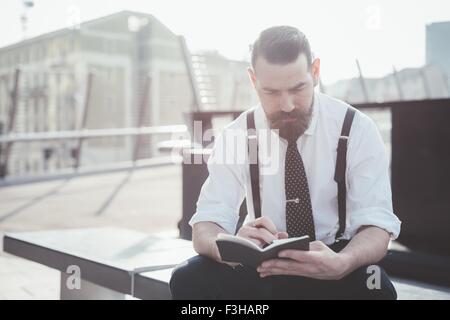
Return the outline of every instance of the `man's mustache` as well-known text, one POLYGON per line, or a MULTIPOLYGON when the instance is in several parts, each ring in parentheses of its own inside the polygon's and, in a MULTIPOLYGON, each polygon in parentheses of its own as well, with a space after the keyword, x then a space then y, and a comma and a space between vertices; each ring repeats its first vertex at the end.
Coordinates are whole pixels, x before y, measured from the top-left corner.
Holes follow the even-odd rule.
POLYGON ((297 110, 294 110, 290 112, 282 112, 284 111, 278 112, 270 116, 269 119, 272 122, 276 122, 284 120, 293 119, 299 120, 302 116, 302 114, 301 112, 297 110))

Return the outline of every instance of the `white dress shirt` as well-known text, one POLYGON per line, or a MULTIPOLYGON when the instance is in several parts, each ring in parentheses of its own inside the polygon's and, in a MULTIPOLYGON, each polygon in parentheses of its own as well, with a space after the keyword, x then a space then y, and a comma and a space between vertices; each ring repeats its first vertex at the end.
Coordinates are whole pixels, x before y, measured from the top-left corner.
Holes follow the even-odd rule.
MULTIPOLYGON (((375 123, 367 116, 358 110, 354 118, 348 141, 347 162, 347 209, 344 239, 351 239, 361 226, 370 225, 380 227, 391 234, 391 240, 398 237, 401 223, 393 212, 389 172, 389 163, 384 144, 375 123)), ((334 179, 338 140, 340 136, 343 121, 348 105, 343 102, 320 93, 315 93, 312 116, 309 128, 297 141, 297 146, 303 160, 309 187, 315 227, 316 239, 328 244, 333 244, 338 227, 338 216, 337 185, 334 179)), ((191 226, 201 221, 214 222, 230 233, 234 233, 239 217, 239 207, 246 196, 248 214, 245 222, 254 219, 246 137, 246 113, 243 113, 217 136, 208 164, 209 176, 202 188, 197 204, 197 210, 189 222, 191 226)), ((255 124, 258 136, 260 172, 261 214, 270 218, 279 231, 286 231, 285 206, 285 159, 287 143, 271 130, 262 107, 259 105, 255 107, 255 124)))

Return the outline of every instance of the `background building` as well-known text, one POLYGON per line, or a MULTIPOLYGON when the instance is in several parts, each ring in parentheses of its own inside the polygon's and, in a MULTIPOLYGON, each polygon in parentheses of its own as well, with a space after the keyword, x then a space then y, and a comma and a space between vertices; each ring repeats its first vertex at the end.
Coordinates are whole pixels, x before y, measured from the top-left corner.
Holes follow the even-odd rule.
POLYGON ((445 73, 447 81, 450 79, 450 21, 445 22, 440 22, 432 23, 426 26, 426 62, 427 64, 436 66, 445 73))
MULTIPOLYGON (((368 97, 366 97, 359 78, 348 79, 339 81, 331 85, 326 88, 327 93, 341 99, 355 103, 359 103, 368 101, 375 102, 402 100, 413 100, 439 98, 445 98, 450 96, 450 86, 449 82, 450 76, 450 21, 448 22, 442 22, 432 23, 426 26, 426 63, 423 67, 417 68, 406 68, 380 78, 365 78, 364 81, 368 93, 368 97)), ((364 65, 362 69, 364 72, 364 65)))
MULTIPOLYGON (((196 107, 187 64, 191 58, 181 44, 180 38, 150 14, 123 11, 118 13, 26 40, 0 49, 0 130, 5 131, 8 124, 11 107, 11 97, 16 69, 20 69, 18 85, 19 91, 17 111, 13 132, 38 132, 75 130, 81 127, 89 84, 88 77, 92 74, 90 97, 87 110, 85 128, 91 129, 133 127, 139 124, 146 126, 184 124, 184 113, 196 107), (148 85, 148 99, 143 103, 147 83, 148 85)), ((191 57, 199 62, 191 65, 194 75, 200 75, 200 68, 210 73, 202 78, 200 94, 204 109, 241 109, 256 103, 256 97, 252 92, 246 72, 247 63, 228 60, 216 53, 204 53, 191 57)), ((73 151, 76 145, 76 141, 41 143, 15 143, 8 161, 9 175, 13 176, 37 173, 69 167, 74 163, 73 151)), ((131 138, 90 139, 83 144, 81 165, 101 164, 131 159, 134 142, 131 138)), ((169 137, 144 138, 139 158, 145 158, 158 154, 156 140, 169 137)))

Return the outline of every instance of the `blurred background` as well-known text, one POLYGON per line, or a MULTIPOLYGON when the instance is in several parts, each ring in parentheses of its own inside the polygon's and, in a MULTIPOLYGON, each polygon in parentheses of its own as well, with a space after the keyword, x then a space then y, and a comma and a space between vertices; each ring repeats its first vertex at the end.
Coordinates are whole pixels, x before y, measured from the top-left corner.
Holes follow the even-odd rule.
MULTIPOLYGON (((194 1, 188 4, 182 1, 73 1, 33 1, 7 0, 2 2, 0 41, 0 133, 38 133, 84 129, 100 129, 183 124, 183 114, 192 110, 243 110, 258 103, 246 74, 250 46, 261 30, 272 25, 290 24, 303 30, 310 39, 314 53, 322 62, 322 91, 351 103, 440 98, 449 97, 450 44, 450 3, 444 0, 402 2, 363 0, 349 0, 339 4, 331 1, 300 2, 288 1, 194 1)), ((79 155, 77 140, 22 142, 13 143, 8 152, 8 168, 2 168, 2 175, 10 178, 27 176, 68 168, 76 164, 89 165, 130 160, 134 143, 129 136, 101 138, 93 138, 83 144, 83 152, 79 155)), ((137 158, 146 158, 159 155, 157 143, 162 137, 144 136, 137 158)))
MULTIPOLYGON (((188 171, 173 154, 183 155, 182 150, 204 142, 192 131, 193 120, 202 120, 205 128, 220 129, 242 111, 259 103, 247 76, 251 45, 261 31, 269 26, 286 24, 297 27, 308 35, 315 56, 321 59, 321 82, 317 90, 358 106, 377 123, 393 163, 391 168, 394 196, 395 205, 406 231, 402 245, 449 257, 450 250, 447 244, 449 228, 448 184, 443 184, 444 177, 450 176, 447 164, 449 137, 444 128, 450 104, 450 2, 446 0, 389 1, 385 0, 252 1, 156 0, 149 1, 25 0, 2 0, 0 19, 0 232, 58 229, 103 226, 119 226, 151 233, 158 232, 190 238, 186 223, 195 208, 195 200, 205 172, 188 171), (414 106, 437 108, 425 132, 421 132, 424 162, 408 171, 402 171, 415 153, 402 149, 403 143, 397 143, 398 157, 393 149, 393 141, 411 141, 418 132, 416 123, 428 115, 412 112, 414 119, 407 118, 409 101, 415 101, 414 106), (414 204, 415 193, 408 193, 409 177, 427 163, 430 167, 443 169, 435 173, 437 182, 425 185, 426 176, 417 183, 433 195, 414 204), (411 206, 420 211, 430 203, 434 205, 424 232, 416 232, 424 221, 411 214, 411 206), (445 244, 432 251, 432 235, 445 244), (410 128, 394 135, 393 123, 410 128)), ((0 298, 55 298, 57 289, 51 270, 0 253, 0 298), (32 280, 39 273, 40 281, 32 280)))

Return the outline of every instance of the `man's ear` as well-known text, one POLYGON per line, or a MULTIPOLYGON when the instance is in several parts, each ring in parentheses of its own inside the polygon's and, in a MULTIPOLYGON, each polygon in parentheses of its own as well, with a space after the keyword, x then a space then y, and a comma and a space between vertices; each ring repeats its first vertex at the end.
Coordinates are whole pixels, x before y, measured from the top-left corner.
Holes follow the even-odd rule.
POLYGON ((250 67, 248 67, 247 70, 250 80, 254 88, 256 89, 256 76, 254 70, 250 67))
POLYGON ((318 85, 320 77, 320 60, 321 59, 317 58, 312 62, 311 69, 311 73, 313 77, 314 82, 314 86, 318 85))

